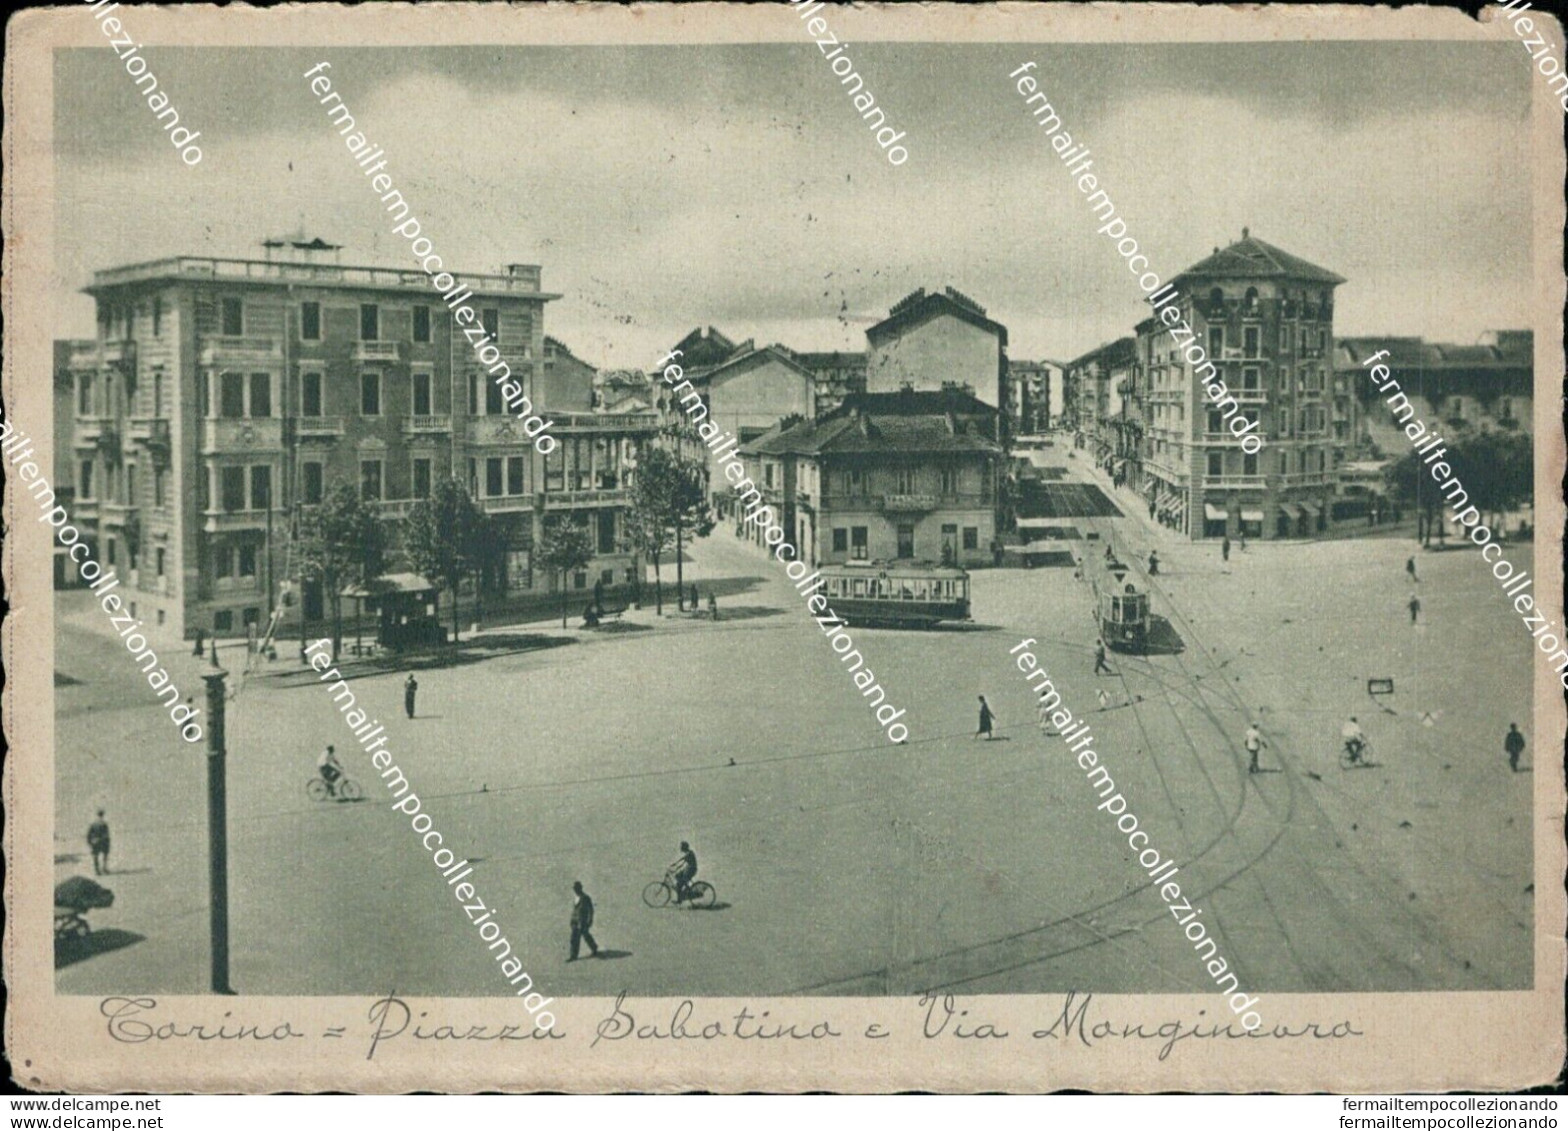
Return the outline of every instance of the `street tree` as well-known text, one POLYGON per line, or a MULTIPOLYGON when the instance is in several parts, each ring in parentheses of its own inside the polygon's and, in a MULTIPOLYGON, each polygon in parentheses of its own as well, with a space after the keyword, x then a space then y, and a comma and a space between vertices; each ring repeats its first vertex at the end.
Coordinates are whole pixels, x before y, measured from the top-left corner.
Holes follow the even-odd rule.
POLYGON ((568 602, 567 578, 572 574, 587 567, 593 559, 594 551, 593 539, 587 526, 563 516, 553 516, 544 523, 537 557, 542 567, 551 571, 557 578, 561 596, 562 626, 567 628, 568 602))
POLYGON ((466 487, 454 477, 435 484, 430 496, 417 502, 410 510, 405 531, 405 551, 415 571, 438 585, 452 590, 453 642, 457 642, 459 634, 459 586, 482 556, 480 541, 483 514, 470 496, 466 487))
POLYGON ((301 578, 320 581, 333 613, 333 655, 335 660, 341 650, 342 634, 342 591, 352 586, 366 587, 384 572, 387 535, 385 524, 375 506, 364 501, 351 485, 339 484, 328 491, 320 504, 305 508, 301 517, 299 549, 301 578))
MULTIPOLYGON (((633 545, 652 563, 655 570, 656 612, 662 616, 662 556, 672 549, 679 550, 688 531, 704 536, 712 530, 714 523, 706 498, 706 470, 698 460, 683 456, 664 447, 651 447, 640 455, 632 492, 632 503, 628 517, 633 545)), ((683 582, 677 552, 678 586, 683 582)))

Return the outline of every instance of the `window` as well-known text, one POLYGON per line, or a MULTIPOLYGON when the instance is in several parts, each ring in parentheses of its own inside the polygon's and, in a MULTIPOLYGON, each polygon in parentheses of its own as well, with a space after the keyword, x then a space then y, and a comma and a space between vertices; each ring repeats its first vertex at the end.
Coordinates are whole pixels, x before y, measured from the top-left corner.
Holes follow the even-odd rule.
POLYGON ((136 506, 138 502, 136 487, 137 469, 136 464, 127 464, 125 468, 125 483, 126 489, 124 502, 131 506, 136 506))
POLYGON ((968 550, 974 550, 978 549, 978 527, 963 527, 962 540, 963 549, 968 550))
POLYGON ((468 381, 467 413, 471 416, 479 415, 478 403, 478 383, 480 379, 476 374, 470 373, 468 381))
POLYGON ((271 499, 271 465, 256 465, 251 467, 251 510, 264 510, 269 508, 271 499))
POLYGON ((108 564, 112 566, 117 565, 117 539, 111 537, 107 539, 107 556, 108 564))
POLYGON ((1225 332, 1223 326, 1210 326, 1209 331, 1209 344, 1208 353, 1211 358, 1223 357, 1225 332))
POLYGON ((379 307, 375 304, 360 304, 360 340, 368 342, 378 341, 379 337, 379 307))
POLYGON ((321 417, 323 410, 323 385, 321 372, 304 372, 301 379, 301 415, 307 417, 321 417))
MULTIPOLYGON (((901 559, 914 558, 914 537, 915 529, 912 524, 898 524, 896 531, 897 541, 897 557, 901 559)), ((906 588, 909 583, 905 581, 906 588)))
POLYGON ((485 409, 486 415, 503 415, 505 411, 501 389, 499 383, 492 381, 486 381, 485 409))
POLYGON ((868 528, 863 526, 851 527, 852 557, 857 560, 865 560, 868 556, 868 528))
POLYGON ((941 490, 942 495, 956 495, 959 491, 959 472, 957 468, 951 467, 944 467, 940 470, 941 490))
POLYGON ((1256 454, 1250 453, 1243 453, 1243 474, 1248 475, 1256 475, 1258 472, 1258 458, 1256 454))
POLYGON ((233 615, 232 610, 221 610, 214 613, 214 633, 227 633, 232 631, 233 625, 233 615))
POLYGON ((166 480, 167 472, 159 468, 154 468, 154 507, 162 507, 166 505, 166 480))
POLYGON ((560 491, 564 489, 564 463, 565 451, 564 446, 548 454, 543 454, 543 463, 545 479, 544 491, 560 491))
POLYGON ((220 417, 228 419, 237 419, 244 416, 244 379, 242 374, 226 372, 220 375, 220 417))
MULTIPOLYGON (((525 458, 519 456, 507 457, 507 494, 515 496, 525 493, 525 458)), ((603 512, 608 514, 613 512, 603 512)))
POLYGON ((775 465, 771 461, 764 463, 764 473, 765 487, 772 489, 775 485, 775 465))
POLYGON ((166 573, 166 552, 164 548, 160 547, 155 549, 155 572, 157 577, 161 579, 165 577, 166 573))
POLYGON ((361 471, 361 498, 366 501, 379 501, 383 498, 382 487, 382 463, 378 460, 365 460, 360 463, 361 471))
POLYGON ((89 374, 82 374, 78 379, 78 414, 85 417, 92 415, 93 411, 92 403, 93 395, 94 377, 89 374))
POLYGON ((224 512, 238 512, 245 508, 246 494, 245 467, 223 467, 221 471, 221 493, 222 508, 224 512))
POLYGON ((499 457, 491 457, 486 459, 486 472, 485 493, 486 497, 497 497, 503 495, 503 460, 499 457))
POLYGON ((361 375, 361 416, 373 417, 381 415, 381 377, 379 373, 368 372, 361 375))
POLYGON ((302 340, 313 341, 321 340, 321 307, 319 302, 302 302, 300 309, 300 332, 302 340))
POLYGON ((1278 349, 1281 354, 1288 352, 1290 345, 1291 337, 1288 325, 1281 324, 1279 328, 1279 336, 1278 349))
POLYGON ((848 549, 848 532, 847 528, 833 528, 832 533, 832 552, 836 554, 847 553, 848 549))
POLYGON ((230 545, 220 545, 213 548, 213 575, 218 578, 230 578, 234 576, 235 569, 234 550, 230 545))
POLYGON ((901 494, 913 494, 916 489, 916 469, 907 467, 896 469, 896 482, 897 492, 901 494))
MULTIPOLYGON (((597 517, 597 552, 602 555, 615 554, 617 545, 616 532, 616 516, 614 510, 600 510, 597 517)), ((613 574, 604 570, 605 575, 602 579, 606 585, 613 584, 613 574)))
POLYGON ((250 377, 250 416, 260 418, 270 417, 272 413, 271 408, 271 383, 269 373, 252 373, 250 377))
POLYGON ((1244 327, 1244 356, 1249 357, 1259 357, 1260 340, 1259 328, 1255 326, 1244 327))
POLYGON ((308 505, 320 504, 323 496, 323 463, 310 461, 302 464, 302 486, 303 502, 308 505))
POLYGON ((243 335, 243 305, 241 300, 237 298, 223 298, 221 302, 221 333, 225 336, 237 337, 243 335))
POLYGON ((161 325, 163 306, 161 296, 153 299, 153 336, 157 337, 161 336, 161 325))
POLYGON ((431 396, 431 388, 432 378, 430 372, 416 371, 412 375, 412 413, 417 416, 423 416, 430 415, 432 411, 431 396))
POLYGON ((1212 476, 1220 476, 1223 472, 1223 454, 1219 452, 1211 452, 1207 454, 1207 473, 1212 476))
POLYGON ((430 309, 427 305, 414 305, 413 310, 413 341, 420 343, 427 343, 431 341, 431 332, 430 309))
POLYGON ((238 573, 241 578, 254 578, 257 574, 257 546, 253 543, 245 543, 238 546, 238 573))
POLYGON ((481 319, 484 330, 489 337, 499 343, 499 313, 497 308, 483 308, 481 312, 481 319))
POLYGON ((1288 453, 1284 451, 1279 452, 1278 468, 1280 475, 1288 474, 1288 453))
POLYGON ((1242 388, 1246 391, 1258 392, 1260 385, 1260 370, 1256 367, 1244 367, 1242 373, 1242 388))
POLYGON ((1207 431, 1210 433, 1219 433, 1223 431, 1222 416, 1218 410, 1209 410, 1207 414, 1207 431))
POLYGON ((414 458, 412 462, 412 497, 418 499, 429 498, 431 490, 431 460, 427 458, 414 458))

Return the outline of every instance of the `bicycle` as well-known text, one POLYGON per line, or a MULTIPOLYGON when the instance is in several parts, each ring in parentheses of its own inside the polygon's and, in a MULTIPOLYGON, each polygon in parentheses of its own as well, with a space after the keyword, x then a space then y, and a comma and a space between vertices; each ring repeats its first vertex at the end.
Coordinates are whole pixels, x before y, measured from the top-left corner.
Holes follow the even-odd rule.
POLYGON ((306 787, 307 796, 316 801, 324 801, 330 799, 353 801, 359 800, 362 796, 362 790, 358 783, 345 775, 338 777, 334 786, 329 786, 325 779, 318 775, 308 781, 306 787))
MULTIPOLYGON (((677 891, 672 872, 666 874, 662 880, 650 883, 643 890, 642 897, 645 904, 650 908, 659 909, 669 905, 676 897, 677 891)), ((689 906, 704 909, 712 907, 716 901, 716 892, 712 885, 704 881, 694 881, 687 886, 687 897, 685 901, 689 906)))
POLYGON ((1358 747, 1353 748, 1349 739, 1343 743, 1339 756, 1340 768, 1346 770, 1357 768, 1370 768, 1372 764, 1371 760, 1372 746, 1370 739, 1362 738, 1358 747))

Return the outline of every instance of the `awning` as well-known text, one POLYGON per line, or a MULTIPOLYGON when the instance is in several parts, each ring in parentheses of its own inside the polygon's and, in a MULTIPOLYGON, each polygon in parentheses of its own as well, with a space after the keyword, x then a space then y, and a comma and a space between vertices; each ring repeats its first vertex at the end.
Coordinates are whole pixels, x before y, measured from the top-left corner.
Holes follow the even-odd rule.
POLYGON ((438 590, 437 586, 421 575, 410 573, 395 573, 381 576, 370 582, 368 586, 351 585, 341 590, 341 595, 353 598, 373 598, 395 593, 406 592, 419 593, 438 590))
POLYGON ((1293 521, 1299 519, 1302 513, 1301 508, 1295 504, 1291 503, 1280 503, 1279 508, 1284 515, 1289 519, 1293 521))
POLYGON ((1251 509, 1247 508, 1243 508, 1241 512, 1241 520, 1247 522, 1261 523, 1264 518, 1264 513, 1261 508, 1251 509))
POLYGON ((1205 518, 1209 521, 1226 521, 1227 517, 1227 511, 1210 503, 1204 503, 1205 518))
POLYGON ((1017 529, 1022 530, 1053 529, 1073 525, 1071 520, 1044 518, 1034 517, 1036 518, 1019 518, 1016 522, 1017 529))
POLYGON ((1157 502, 1158 508, 1163 509, 1169 508, 1175 502, 1175 497, 1168 491, 1161 490, 1157 502))
POLYGON ((1303 502, 1301 506, 1308 516, 1314 519, 1320 517, 1322 510, 1321 505, 1311 502, 1303 502))

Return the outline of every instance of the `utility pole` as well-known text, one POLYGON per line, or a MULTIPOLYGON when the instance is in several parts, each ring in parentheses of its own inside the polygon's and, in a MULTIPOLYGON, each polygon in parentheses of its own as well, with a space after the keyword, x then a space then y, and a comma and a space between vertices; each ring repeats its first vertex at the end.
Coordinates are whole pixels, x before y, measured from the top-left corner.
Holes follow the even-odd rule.
POLYGON ((227 672, 217 664, 214 645, 213 664, 202 676, 205 683, 208 719, 208 773, 209 877, 211 961, 211 991, 216 994, 232 995, 235 991, 229 985, 228 902, 227 865, 225 717, 227 672))

